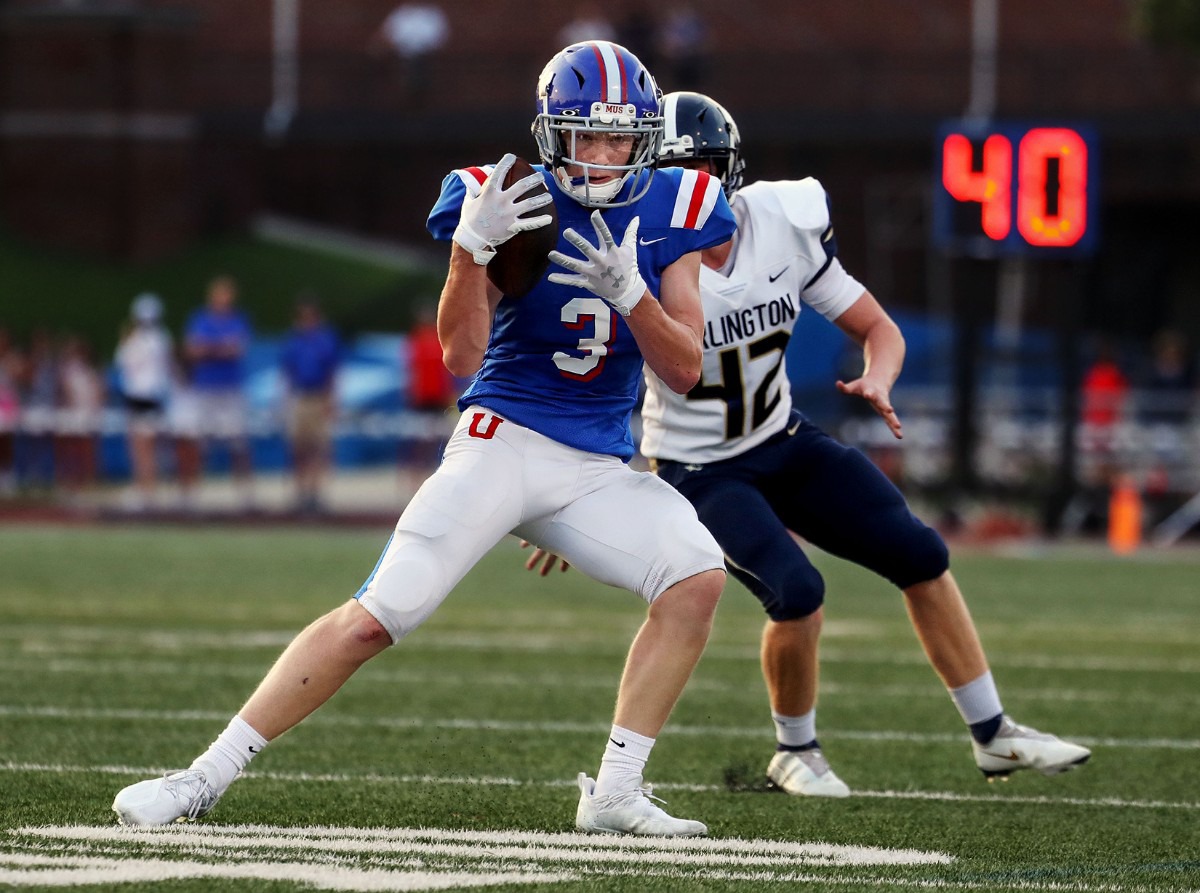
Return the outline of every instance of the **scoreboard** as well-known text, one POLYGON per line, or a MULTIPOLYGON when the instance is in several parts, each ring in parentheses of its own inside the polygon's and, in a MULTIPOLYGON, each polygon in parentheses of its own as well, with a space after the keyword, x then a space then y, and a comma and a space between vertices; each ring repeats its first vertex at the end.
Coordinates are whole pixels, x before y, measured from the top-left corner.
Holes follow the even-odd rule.
POLYGON ((937 131, 933 192, 933 245, 950 253, 983 258, 1025 256, 1079 256, 1093 253, 1098 242, 1097 209, 1097 140, 1088 127, 1014 122, 957 120, 944 123, 937 131))

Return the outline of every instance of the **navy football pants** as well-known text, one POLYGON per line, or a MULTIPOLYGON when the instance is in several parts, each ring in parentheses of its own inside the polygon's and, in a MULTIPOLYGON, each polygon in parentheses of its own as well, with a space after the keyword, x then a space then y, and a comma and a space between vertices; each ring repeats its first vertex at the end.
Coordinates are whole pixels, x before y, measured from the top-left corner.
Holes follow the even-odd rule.
POLYGON ((824 581, 788 531, 792 531, 823 550, 874 571, 902 589, 940 577, 948 567, 948 551, 941 537, 912 514, 902 494, 871 461, 856 449, 844 446, 794 410, 788 428, 741 456, 700 466, 670 461, 658 462, 658 474, 691 502, 724 551, 730 572, 757 596, 772 619, 780 621, 805 617, 816 611, 824 600, 824 581))

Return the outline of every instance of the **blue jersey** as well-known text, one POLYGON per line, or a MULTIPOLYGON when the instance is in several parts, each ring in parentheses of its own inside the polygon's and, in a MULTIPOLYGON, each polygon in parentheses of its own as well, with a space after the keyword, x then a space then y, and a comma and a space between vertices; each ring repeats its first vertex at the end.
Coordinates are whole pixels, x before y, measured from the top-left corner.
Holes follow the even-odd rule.
MULTIPOLYGON (((478 404, 572 448, 629 459, 635 451, 629 422, 638 398, 643 361, 637 345, 623 318, 606 302, 582 288, 551 283, 547 276, 565 269, 553 263, 534 288, 520 299, 503 298, 498 305, 483 363, 459 401, 459 409, 478 404)), ((638 268, 652 295, 658 296, 663 270, 684 255, 726 242, 734 235, 735 221, 717 179, 699 171, 668 167, 655 173, 647 193, 632 206, 601 209, 616 242, 620 242, 631 219, 639 215, 638 268)), ((435 239, 450 241, 458 224, 461 206, 468 191, 476 195, 491 167, 456 170, 445 178, 440 196, 426 224, 435 239)), ((593 209, 585 208, 560 189, 554 177, 538 165, 556 204, 560 226, 557 250, 575 258, 580 252, 562 237, 562 230, 570 227, 594 245, 598 241, 589 219, 593 209)))

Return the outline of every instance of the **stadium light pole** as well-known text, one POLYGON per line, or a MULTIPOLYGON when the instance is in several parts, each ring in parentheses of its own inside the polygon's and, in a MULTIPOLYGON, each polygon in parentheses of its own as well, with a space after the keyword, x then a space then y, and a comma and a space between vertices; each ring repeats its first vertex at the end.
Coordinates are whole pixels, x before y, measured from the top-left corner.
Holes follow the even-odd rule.
POLYGON ((264 117, 264 135, 273 140, 286 134, 295 115, 298 103, 299 69, 299 0, 274 0, 272 20, 272 101, 264 117))
MULTIPOLYGON (((978 439, 975 417, 977 410, 980 312, 975 284, 986 271, 982 263, 969 260, 963 271, 970 274, 971 286, 951 300, 956 333, 954 344, 954 434, 952 442, 952 480, 957 491, 971 493, 978 487, 974 456, 978 439)), ((997 98, 997 56, 999 21, 999 0, 971 0, 971 37, 968 104, 964 112, 965 118, 985 127, 994 116, 997 98)), ((949 273, 938 277, 938 282, 949 283, 949 273)), ((945 255, 941 261, 948 269, 951 262, 945 255)))
POLYGON ((994 117, 996 103, 998 31, 999 21, 999 0, 972 0, 972 36, 968 107, 965 114, 968 119, 979 119, 982 124, 994 117))

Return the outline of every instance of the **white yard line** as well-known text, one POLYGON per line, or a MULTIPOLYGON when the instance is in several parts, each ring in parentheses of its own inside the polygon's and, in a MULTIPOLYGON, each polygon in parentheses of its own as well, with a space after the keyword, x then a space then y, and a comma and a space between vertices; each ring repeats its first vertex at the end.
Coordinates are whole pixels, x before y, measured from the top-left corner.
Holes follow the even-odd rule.
MULTIPOLYGON (((199 631, 124 629, 85 626, 35 627, 18 626, 0 629, 0 641, 17 641, 27 653, 59 655, 73 652, 69 645, 95 643, 109 646, 128 642, 156 652, 239 651, 249 648, 281 649, 291 641, 296 631, 262 630, 199 631)), ((565 637, 562 630, 539 631, 445 632, 433 629, 421 631, 402 645, 406 650, 443 649, 518 651, 530 653, 562 653, 576 655, 624 655, 626 646, 619 636, 606 632, 601 636, 565 637)), ((1200 674, 1200 661, 1194 657, 1118 657, 1107 655, 1050 656, 1039 653, 1013 653, 994 657, 996 667, 1074 671, 1141 672, 1200 674)), ((914 643, 911 649, 897 652, 863 646, 830 645, 822 649, 822 662, 877 665, 924 665, 928 662, 914 643)), ((705 660, 759 661, 757 641, 740 644, 711 643, 705 651, 705 660)), ((1190 632, 1184 631, 1182 642, 1191 643, 1190 632)))
MULTIPOLYGON (((297 773, 247 770, 242 779, 258 779, 291 783, 368 784, 414 784, 460 786, 575 788, 575 780, 559 779, 539 780, 492 776, 462 776, 418 774, 297 773)), ((1070 806, 1113 808, 1200 810, 1200 802, 1104 798, 1081 798, 1011 795, 994 793, 980 794, 928 791, 865 790, 855 789, 852 797, 894 800, 1006 803, 1039 806, 1070 806)), ((0 772, 60 774, 104 774, 128 777, 152 778, 169 771, 171 767, 144 767, 117 765, 78 765, 9 761, 0 763, 0 772)), ((713 784, 655 782, 655 790, 708 793, 727 791, 726 785, 713 784)))
POLYGON ((942 853, 868 846, 739 839, 658 839, 605 835, 503 831, 462 831, 443 829, 294 828, 254 825, 211 825, 188 828, 131 829, 114 826, 31 826, 9 831, 10 836, 93 842, 135 843, 148 846, 228 848, 245 847, 260 849, 394 854, 407 853, 470 858, 483 846, 489 856, 504 859, 536 859, 566 863, 589 863, 601 860, 627 864, 702 865, 774 865, 781 860, 808 865, 913 865, 950 864, 954 858, 942 853))
MULTIPOLYGON (((327 714, 308 717, 305 724, 363 728, 430 729, 557 734, 592 734, 609 732, 611 726, 602 722, 584 723, 481 719, 411 717, 359 717, 327 714)), ((165 722, 226 722, 230 718, 227 712, 195 710, 149 710, 134 708, 42 707, 0 704, 0 717, 165 722)), ((932 744, 945 743, 960 744, 967 740, 963 734, 941 733, 921 733, 891 730, 851 730, 826 728, 820 733, 823 739, 837 740, 898 741, 932 744)), ((1145 749, 1200 750, 1200 739, 1148 738, 1101 738, 1071 735, 1071 740, 1087 746, 1145 749)), ((696 737, 729 738, 759 738, 766 734, 761 727, 704 726, 670 723, 663 734, 696 737)))
MULTIPOLYGON (((145 659, 30 656, 0 659, 0 671, 14 672, 27 671, 39 674, 141 676, 165 675, 213 678, 240 678, 259 680, 267 663, 200 663, 181 668, 177 661, 145 659)), ((611 677, 602 674, 538 676, 497 673, 457 673, 440 669, 413 669, 393 670, 369 666, 357 672, 356 677, 384 684, 509 687, 528 689, 531 685, 541 689, 588 689, 609 690, 615 685, 616 673, 611 677)), ((1102 688, 1091 690, 1046 688, 1032 689, 1005 687, 1004 694, 1013 701, 1041 701, 1075 703, 1111 703, 1121 701, 1144 702, 1145 694, 1140 691, 1115 692, 1102 688)), ((883 685, 822 681, 821 695, 847 694, 860 698, 915 698, 947 699, 947 693, 934 682, 924 685, 883 685)), ((745 683, 704 678, 702 674, 688 682, 689 691, 744 693, 745 683)), ((1200 704, 1200 693, 1175 693, 1160 707, 1190 710, 1200 704)))

